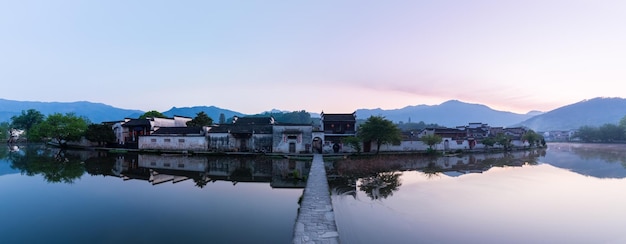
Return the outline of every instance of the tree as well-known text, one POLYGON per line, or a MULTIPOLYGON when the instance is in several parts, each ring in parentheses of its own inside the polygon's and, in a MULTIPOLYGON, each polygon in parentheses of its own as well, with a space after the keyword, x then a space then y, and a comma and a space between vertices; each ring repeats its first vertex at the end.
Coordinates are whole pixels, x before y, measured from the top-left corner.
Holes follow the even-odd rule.
POLYGON ((116 138, 111 126, 106 125, 102 124, 89 124, 85 132, 85 138, 93 142, 97 142, 99 146, 100 145, 104 145, 103 144, 115 142, 116 138))
POLYGON ((599 131, 596 127, 588 126, 582 126, 577 131, 575 136, 581 139, 582 141, 587 142, 591 142, 598 139, 599 137, 599 131))
POLYGON ((543 140, 543 136, 539 134, 532 130, 528 130, 522 137, 522 140, 525 140, 529 142, 530 147, 532 147, 536 145, 540 145, 540 142, 542 138, 543 140))
POLYGON ((480 142, 484 145, 485 145, 485 148, 493 147, 496 143, 496 141, 494 137, 488 137, 484 139, 480 142))
POLYGON ((374 141, 377 143, 377 155, 380 150, 380 145, 388 143, 399 143, 401 140, 401 132, 397 127, 392 121, 388 120, 381 116, 371 116, 362 124, 360 126, 358 130, 358 136, 363 142, 374 141))
POLYGON ((64 115, 59 113, 55 113, 50 115, 42 122, 35 126, 37 133, 40 137, 50 138, 56 141, 61 146, 66 146, 66 141, 77 141, 83 136, 88 126, 88 119, 77 116, 73 113, 67 113, 64 115))
POLYGON ((501 133, 497 135, 495 139, 496 143, 502 146, 505 151, 508 151, 512 146, 510 137, 502 133, 501 133))
POLYGON ((343 143, 350 146, 359 153, 360 153, 362 149, 361 144, 361 140, 357 137, 346 137, 342 139, 342 141, 343 143))
POLYGON ((618 125, 612 124, 607 123, 599 127, 600 136, 600 140, 601 140, 605 142, 611 142, 623 140, 625 136, 624 135, 624 130, 621 129, 618 125))
POLYGON ((160 112, 159 112, 155 110, 150 110, 152 111, 149 111, 140 116, 139 119, 145 119, 150 117, 157 118, 167 118, 167 116, 166 116, 160 112))
POLYGON ((30 109, 26 111, 22 110, 21 115, 17 116, 13 116, 11 117, 12 125, 14 128, 21 129, 25 130, 28 134, 28 132, 31 128, 37 124, 41 123, 44 119, 44 115, 40 112, 34 109, 30 109))
POLYGON ((429 150, 431 151, 433 150, 433 146, 442 142, 442 137, 434 134, 428 134, 430 135, 425 135, 420 138, 423 143, 429 146, 429 150))
POLYGON ((208 116, 204 111, 200 111, 202 112, 197 113, 195 118, 194 118, 190 121, 189 121, 185 124, 189 127, 198 127, 209 126, 213 124, 213 119, 209 117, 208 116))
POLYGON ((5 140, 9 138, 10 134, 9 132, 10 128, 10 124, 7 122, 3 122, 1 123, 0 124, 0 138, 5 139, 5 140))

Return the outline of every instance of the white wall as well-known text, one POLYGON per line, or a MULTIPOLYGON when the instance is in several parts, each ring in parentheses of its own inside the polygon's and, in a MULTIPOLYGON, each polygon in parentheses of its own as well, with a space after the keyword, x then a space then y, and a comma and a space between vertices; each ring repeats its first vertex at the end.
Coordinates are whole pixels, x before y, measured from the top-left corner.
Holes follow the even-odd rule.
POLYGON ((190 136, 162 135, 156 136, 139 136, 138 145, 138 149, 145 149, 168 150, 185 150, 206 151, 208 148, 208 142, 204 136, 190 136))

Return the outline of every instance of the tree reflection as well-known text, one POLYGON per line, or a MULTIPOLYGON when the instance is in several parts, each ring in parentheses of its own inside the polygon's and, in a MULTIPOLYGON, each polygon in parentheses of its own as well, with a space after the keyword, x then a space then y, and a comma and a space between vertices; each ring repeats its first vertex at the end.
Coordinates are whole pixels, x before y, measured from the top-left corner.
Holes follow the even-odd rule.
POLYGON ((401 184, 400 177, 403 174, 399 172, 380 172, 375 175, 362 178, 359 187, 360 190, 365 192, 367 196, 374 200, 381 199, 385 199, 390 196, 392 196, 394 191, 397 191, 401 184))
POLYGON ((443 171, 443 168, 439 166, 434 162, 429 162, 427 166, 421 170, 426 176, 429 179, 433 178, 440 175, 443 171))
POLYGON ((65 150, 52 149, 40 147, 26 147, 19 153, 11 154, 9 158, 12 162, 12 168, 20 170, 22 174, 30 176, 41 174, 47 182, 54 183, 62 182, 63 183, 72 183, 83 175, 85 171, 85 169, 79 158, 68 154, 65 150))

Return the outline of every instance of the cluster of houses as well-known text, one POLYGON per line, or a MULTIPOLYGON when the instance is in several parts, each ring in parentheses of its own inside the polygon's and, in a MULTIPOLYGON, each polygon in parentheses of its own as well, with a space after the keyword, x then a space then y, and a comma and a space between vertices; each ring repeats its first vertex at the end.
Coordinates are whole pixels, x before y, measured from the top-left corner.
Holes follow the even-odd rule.
MULTIPOLYGON (((357 124, 356 113, 336 114, 322 113, 319 124, 296 124, 282 123, 275 121, 273 117, 233 117, 232 122, 202 127, 187 127, 186 124, 191 118, 179 116, 168 118, 124 119, 124 121, 110 122, 120 147, 154 150, 191 151, 240 152, 297 153, 346 153, 355 152, 355 148, 343 143, 343 138, 356 136, 357 130, 357 124)), ((403 132, 403 138, 400 143, 381 145, 380 151, 425 151, 430 147, 423 143, 420 138, 425 135, 439 135, 443 141, 434 147, 439 150, 469 150, 486 148, 481 142, 485 138, 502 134, 509 136, 514 147, 529 146, 528 142, 521 140, 527 129, 520 127, 513 128, 493 127, 483 123, 470 123, 469 125, 452 128, 428 128, 421 131, 415 131, 403 132)), ((371 152, 377 148, 376 142, 367 142, 362 145, 363 152, 371 152)))

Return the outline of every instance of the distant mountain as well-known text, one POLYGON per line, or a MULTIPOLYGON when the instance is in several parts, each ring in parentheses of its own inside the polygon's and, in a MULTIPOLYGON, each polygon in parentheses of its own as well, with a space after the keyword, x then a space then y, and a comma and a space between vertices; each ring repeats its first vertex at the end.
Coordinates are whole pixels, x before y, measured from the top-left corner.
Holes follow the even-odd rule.
POLYGON ((387 110, 377 109, 360 109, 356 111, 357 119, 365 119, 371 116, 376 116, 381 115, 390 120, 397 122, 418 122, 423 121, 426 123, 434 123, 445 126, 450 127, 465 125, 469 123, 477 122, 486 123, 492 126, 499 126, 508 127, 530 118, 539 112, 535 111, 527 114, 520 114, 509 112, 495 110, 483 105, 466 103, 456 100, 451 100, 438 105, 422 105, 410 106, 400 109, 387 110))
POLYGON ((620 98, 593 98, 595 99, 586 100, 573 104, 558 108, 549 112, 533 117, 520 123, 519 125, 525 126, 537 131, 564 130, 577 129, 584 125, 595 126, 599 126, 607 123, 616 124, 626 115, 626 99, 620 98))
POLYGON ((221 113, 223 113, 226 119, 232 118, 234 116, 239 116, 241 117, 246 115, 238 112, 213 106, 195 106, 193 107, 185 107, 179 108, 173 107, 169 110, 161 113, 169 117, 178 116, 183 116, 192 118, 196 117, 197 114, 202 111, 206 113, 209 117, 213 119, 214 122, 219 122, 219 118, 221 113))
POLYGON ((127 117, 137 117, 145 112, 138 110, 133 110, 116 108, 111 106, 100 103, 95 103, 83 101, 77 102, 46 102, 18 101, 0 99, 0 122, 8 122, 12 116, 20 115, 22 110, 34 109, 45 115, 48 115, 54 113, 61 113, 63 114, 72 112, 79 116, 84 116, 94 123, 98 123, 106 121, 114 121, 123 119, 127 117))

